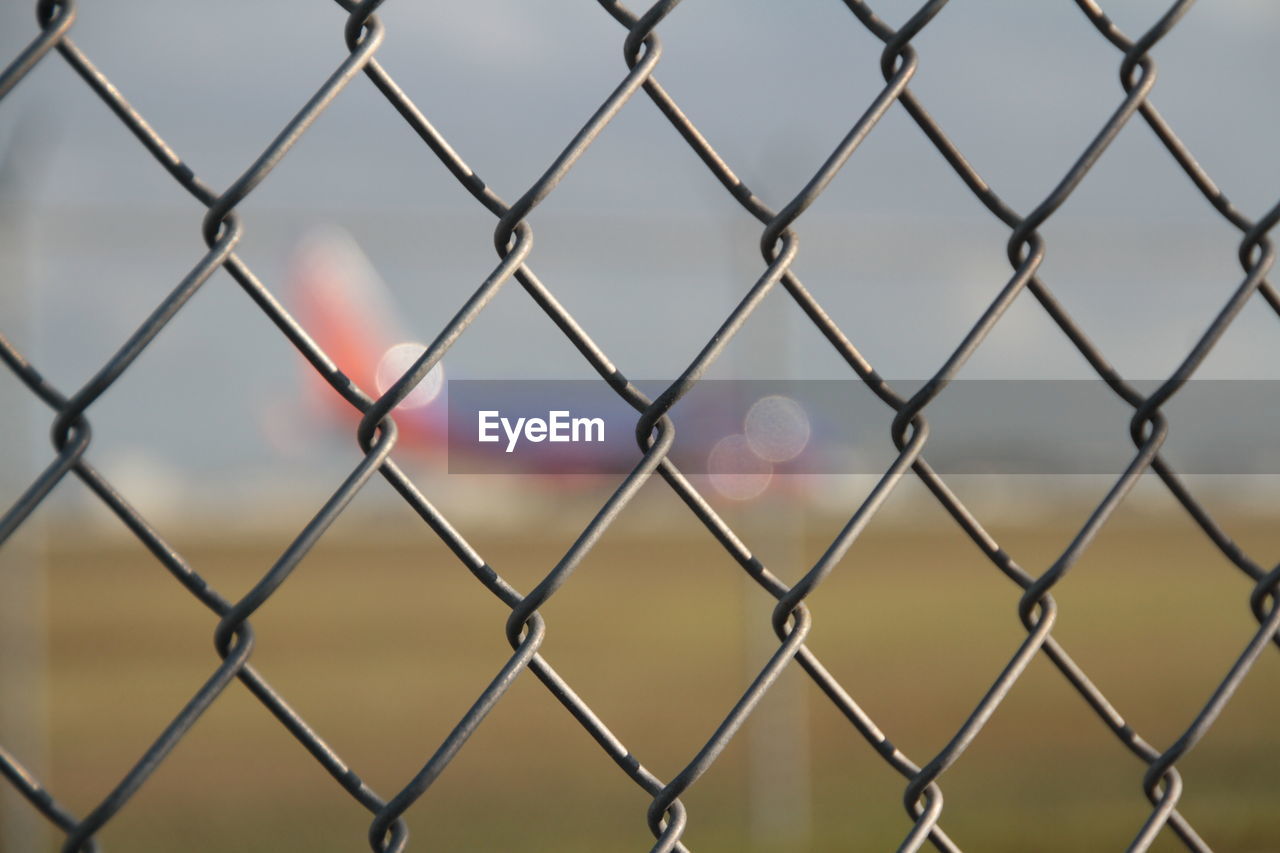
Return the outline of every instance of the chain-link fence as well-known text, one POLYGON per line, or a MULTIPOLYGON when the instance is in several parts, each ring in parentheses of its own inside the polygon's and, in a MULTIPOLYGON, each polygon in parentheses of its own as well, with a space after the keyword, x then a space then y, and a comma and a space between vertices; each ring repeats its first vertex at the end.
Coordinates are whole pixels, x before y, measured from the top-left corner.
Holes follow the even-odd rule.
POLYGON ((40 0, 31 42, 0 74, 1 99, 41 63, 66 62, 177 184, 206 208, 202 230, 208 250, 101 369, 79 389, 57 388, 5 338, 0 351, 9 370, 53 412, 53 457, 0 519, 0 542, 10 538, 64 478, 77 477, 211 614, 219 660, 199 689, 111 791, 87 813, 71 810, 12 754, 0 748, 0 771, 33 808, 65 834, 64 851, 97 850, 96 834, 123 809, 203 714, 238 680, 369 815, 368 844, 375 851, 404 851, 409 843, 407 818, 517 679, 532 674, 646 798, 654 851, 684 850, 685 829, 698 819, 681 799, 712 767, 786 669, 799 667, 878 757, 902 777, 905 812, 900 850, 961 850, 964 839, 948 834, 942 798, 945 778, 1038 656, 1046 656, 1116 741, 1146 768, 1132 777, 1150 800, 1149 816, 1134 832, 1130 850, 1147 850, 1162 836, 1195 851, 1212 848, 1178 807, 1184 786, 1177 764, 1202 740, 1271 642, 1280 643, 1279 570, 1247 554, 1233 541, 1160 452, 1170 428, 1162 408, 1194 374, 1248 302, 1259 298, 1280 314, 1280 295, 1266 279, 1276 255, 1268 234, 1280 217, 1280 204, 1251 219, 1228 200, 1152 102, 1156 48, 1193 4, 1178 0, 1141 34, 1126 34, 1091 0, 1076 0, 1079 11, 1114 50, 1120 81, 1112 111, 1052 190, 1027 212, 1016 210, 979 174, 910 87, 922 59, 913 43, 948 3, 930 0, 895 29, 859 0, 844 2, 859 24, 884 44, 879 63, 885 84, 799 193, 790 198, 762 199, 743 182, 659 81, 662 23, 680 3, 665 0, 640 13, 610 0, 598 4, 615 22, 623 55, 618 84, 541 175, 509 203, 478 175, 377 58, 387 31, 374 13, 382 0, 344 1, 347 57, 234 183, 221 190, 208 185, 75 44, 76 2, 40 0), (92 408, 218 269, 224 269, 318 374, 360 415, 357 438, 364 457, 248 593, 234 600, 217 592, 93 464, 90 418, 92 408), (395 790, 375 792, 286 701, 251 662, 255 636, 250 622, 362 489, 381 476, 488 591, 511 610, 504 629, 512 654, 416 775, 395 790), (494 219, 493 242, 499 261, 408 371, 379 397, 346 377, 236 250, 247 227, 236 209, 283 160, 320 114, 363 76, 425 147, 494 219), (548 316, 605 383, 636 411, 637 460, 558 562, 527 592, 519 591, 491 566, 393 457, 399 433, 392 412, 512 280, 548 316), (670 779, 654 775, 539 652, 548 628, 541 612, 649 479, 663 480, 765 596, 772 597, 776 647, 709 736, 670 779), (651 399, 640 392, 534 271, 532 215, 621 111, 657 108, 733 200, 760 223, 759 276, 675 382, 651 399), (792 585, 769 570, 667 455, 679 438, 668 413, 687 395, 771 291, 784 290, 857 378, 892 412, 894 460, 815 563, 792 585), (914 394, 901 395, 860 352, 794 272, 803 217, 887 113, 903 109, 983 206, 1008 229, 1009 277, 953 352, 914 394), (807 603, 906 477, 917 477, 996 570, 1012 582, 1009 601, 1026 631, 969 715, 936 754, 907 756, 892 743, 893 720, 873 720, 858 702, 858 684, 841 683, 806 644, 813 623, 807 603), (1068 544, 1043 572, 1022 567, 929 464, 928 410, 1025 290, 1117 397, 1131 408, 1132 459, 1068 544), (1154 473, 1219 551, 1253 582, 1247 602, 1258 627, 1179 737, 1158 747, 1133 728, 1055 635, 1055 589, 1143 476, 1154 473), (1153 393, 1140 393, 1113 365, 1039 275, 1047 246, 1040 229, 1071 196, 1123 129, 1133 123, 1149 127, 1207 204, 1239 233, 1240 282, 1178 366, 1153 393))

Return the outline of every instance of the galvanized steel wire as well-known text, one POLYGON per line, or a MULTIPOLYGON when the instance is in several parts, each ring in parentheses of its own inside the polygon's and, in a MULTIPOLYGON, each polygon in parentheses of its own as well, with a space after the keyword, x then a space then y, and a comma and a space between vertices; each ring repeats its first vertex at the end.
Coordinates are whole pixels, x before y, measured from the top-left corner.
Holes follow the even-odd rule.
POLYGON ((204 183, 74 43, 75 0, 39 0, 32 41, 0 74, 0 99, 55 53, 70 66, 180 186, 206 209, 201 228, 208 250, 136 331, 84 386, 69 392, 53 387, 8 341, 0 337, 0 358, 53 413, 53 459, 0 519, 0 542, 6 541, 68 474, 80 479, 191 595, 211 611, 218 659, 205 682, 110 793, 86 815, 74 815, 11 754, 0 747, 0 773, 65 836, 64 852, 98 850, 95 834, 122 809, 195 722, 238 679, 345 791, 371 813, 367 844, 380 853, 407 849, 407 816, 522 672, 529 670, 647 797, 653 851, 679 850, 691 816, 680 798, 712 765, 786 667, 797 664, 884 762, 902 775, 906 816, 900 851, 962 849, 943 829, 942 776, 959 760, 1036 655, 1046 656, 1117 741, 1146 767, 1136 778, 1152 805, 1128 849, 1145 851, 1167 826, 1190 851, 1211 849, 1177 808, 1183 785, 1177 764, 1202 738, 1270 642, 1280 645, 1279 569, 1259 564, 1234 543, 1160 453, 1169 428, 1161 409, 1193 375, 1248 301, 1258 296, 1280 314, 1280 295, 1267 279, 1276 257, 1269 235, 1280 216, 1280 202, 1254 220, 1236 208, 1202 168, 1151 101, 1157 67, 1152 52, 1192 5, 1179 0, 1137 38, 1124 34, 1092 0, 1075 0, 1080 11, 1117 53, 1119 83, 1114 110, 1053 189, 1028 213, 1017 212, 981 177, 909 87, 921 61, 913 42, 948 2, 929 0, 897 30, 860 0, 843 0, 858 23, 884 44, 879 63, 885 84, 799 193, 770 205, 741 180, 656 77, 663 50, 658 29, 680 0, 661 0, 639 15, 616 0, 598 0, 618 25, 623 58, 616 87, 540 176, 509 205, 474 172, 376 58, 385 31, 375 12, 382 0, 342 1, 347 57, 242 174, 222 192, 204 183), (316 372, 362 415, 356 436, 364 457, 252 589, 234 602, 215 591, 90 462, 90 409, 218 268, 224 268, 316 372), (486 589, 511 610, 504 629, 512 654, 419 772, 388 797, 373 791, 287 703, 250 661, 255 638, 249 619, 269 599, 359 491, 375 476, 382 476, 486 589), (380 397, 354 385, 310 338, 235 250, 245 230, 236 209, 288 153, 312 123, 358 76, 365 76, 465 190, 496 218, 493 237, 498 262, 409 371, 380 397), (485 560, 390 457, 398 436, 392 411, 441 359, 505 284, 514 279, 607 384, 635 410, 640 459, 553 568, 527 594, 519 591, 485 560), (776 602, 771 620, 779 645, 697 753, 669 781, 658 778, 620 741, 539 652, 548 628, 539 610, 570 580, 577 565, 653 474, 662 479, 762 591, 776 602), (647 98, 735 201, 760 223, 760 276, 681 375, 653 400, 640 393, 532 270, 533 214, 622 108, 640 109, 647 98), (692 388, 769 292, 781 286, 848 366, 894 413, 891 436, 898 455, 817 562, 792 586, 771 573, 667 456, 677 436, 667 412, 692 388), (903 108, 984 208, 1008 228, 1009 276, 969 332, 924 386, 908 397, 897 393, 838 327, 795 273, 801 218, 889 110, 903 108), (806 604, 907 474, 914 473, 996 569, 1017 587, 1010 601, 1026 632, 967 719, 937 754, 908 758, 805 644, 813 622, 806 604), (1058 558, 1039 575, 1020 566, 928 464, 928 410, 1023 291, 1027 290, 1108 387, 1132 409, 1133 458, 1058 558), (1135 731, 1052 633, 1059 610, 1052 593, 1145 472, 1154 472, 1222 554, 1254 583, 1247 603, 1259 628, 1201 710, 1173 743, 1159 749, 1135 731), (1125 126, 1137 120, 1147 124, 1208 203, 1239 232, 1240 283, 1180 364, 1152 394, 1140 395, 1068 313, 1039 273, 1047 245, 1039 230, 1069 198, 1125 126))

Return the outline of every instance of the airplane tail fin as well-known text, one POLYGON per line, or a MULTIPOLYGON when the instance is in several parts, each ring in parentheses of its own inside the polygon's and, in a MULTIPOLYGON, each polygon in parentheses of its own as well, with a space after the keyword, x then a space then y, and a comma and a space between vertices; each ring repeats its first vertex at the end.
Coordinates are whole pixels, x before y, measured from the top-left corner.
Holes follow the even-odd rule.
MULTIPOLYGON (((382 279, 350 233, 334 225, 311 230, 300 242, 290 264, 288 285, 298 320, 343 373, 367 393, 375 396, 384 392, 409 368, 425 348, 420 344, 408 341, 395 312, 393 300, 382 279)), ((424 415, 443 387, 443 371, 438 365, 398 407, 396 421, 407 428, 410 436, 427 437, 435 434, 434 419, 424 415)), ((313 371, 308 370, 309 401, 327 414, 353 419, 358 414, 313 371)))

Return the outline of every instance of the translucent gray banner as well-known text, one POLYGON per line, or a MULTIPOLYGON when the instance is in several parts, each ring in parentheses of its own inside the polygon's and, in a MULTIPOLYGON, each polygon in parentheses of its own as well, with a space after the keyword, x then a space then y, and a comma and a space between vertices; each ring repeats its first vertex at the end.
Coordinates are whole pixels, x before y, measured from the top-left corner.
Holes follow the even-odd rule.
MULTIPOLYGON (((894 412, 860 380, 703 380, 669 412, 676 431, 670 458, 686 473, 750 475, 764 471, 780 475, 873 474, 885 471, 897 453, 890 434, 894 412)), ((446 441, 449 472, 566 475, 624 473, 642 458, 634 429, 640 415, 599 380, 451 380, 439 399, 426 408, 399 410, 396 420, 437 424, 424 432, 446 441)), ((1119 474, 1136 454, 1130 431, 1133 409, 1097 380, 956 380, 924 410, 931 429, 924 457, 942 474, 1119 474)), ((1187 383, 1163 408, 1170 429, 1161 453, 1184 474, 1280 474, 1280 382, 1265 380, 1198 380, 1187 383)), ((919 391, 923 381, 893 381, 893 388, 905 396, 919 391)), ((635 383, 652 398, 669 382, 647 381, 635 383)), ((1145 395, 1160 385, 1154 380, 1134 384, 1145 395)))

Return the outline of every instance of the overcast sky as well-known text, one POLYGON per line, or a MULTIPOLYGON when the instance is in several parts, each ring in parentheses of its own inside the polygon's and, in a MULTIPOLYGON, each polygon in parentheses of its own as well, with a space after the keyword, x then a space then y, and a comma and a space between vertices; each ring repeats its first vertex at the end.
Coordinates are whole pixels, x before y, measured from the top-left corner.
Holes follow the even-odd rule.
MULTIPOLYGON (((52 55, 0 105, 0 144, 13 155, 1 205, 9 224, 5 334, 20 342, 68 389, 84 381, 201 255, 200 212, 62 62, 52 55)), ((531 264, 626 373, 670 377, 685 364, 759 272, 758 225, 744 215, 643 95, 635 97, 532 219, 537 239, 531 264)), ((799 273, 857 345, 888 376, 918 378, 934 371, 1008 277, 1004 228, 981 207, 899 107, 875 130, 819 203, 800 221, 799 273)), ((590 0, 473 0, 443 4, 388 0, 380 60, 483 178, 510 201, 527 188, 625 74, 622 27, 590 0)), ((243 256, 277 289, 299 236, 318 223, 340 222, 361 240, 401 307, 410 334, 428 340, 493 266, 492 217, 472 201, 365 79, 357 79, 244 205, 243 256)), ((232 182, 345 56, 342 10, 322 1, 82 0, 73 38, 179 153, 216 189, 232 182)), ((656 75, 741 176, 777 206, 799 188, 880 89, 879 44, 836 0, 687 0, 660 26, 665 50, 656 75)), ((1067 205, 1046 226, 1045 279, 1124 372, 1143 379, 1167 375, 1242 277, 1234 252, 1239 238, 1199 196, 1147 128, 1135 119, 1067 205)), ((956 0, 916 39, 921 65, 911 87, 990 183, 1019 210, 1028 211, 1048 192, 1121 100, 1120 55, 1068 0, 956 0)), ((297 396, 299 364, 224 274, 219 275, 95 410, 98 454, 188 460, 195 441, 210 466, 264 458, 263 411, 297 396), (138 413, 163 393, 182 411, 141 423, 138 413)), ((1252 217, 1280 198, 1280 160, 1277 156, 1280 4, 1263 0, 1200 3, 1156 50, 1160 74, 1152 98, 1218 183, 1252 217)), ((450 358, 457 375, 587 377, 581 358, 515 288, 500 297, 450 358)), ((727 355, 718 375, 844 376, 829 347, 784 300, 775 298, 727 355)), ((1023 298, 975 359, 967 376, 1087 377, 1088 369, 1030 298, 1023 298)), ((1275 377, 1280 360, 1280 326, 1259 301, 1250 307, 1204 370, 1207 376, 1275 377)), ((14 56, 36 30, 31 4, 0 4, 0 57, 14 56)), ((1105 7, 1132 37, 1159 17, 1166 4, 1132 0, 1105 7)), ((914 4, 880 0, 882 17, 901 24, 914 4)))

